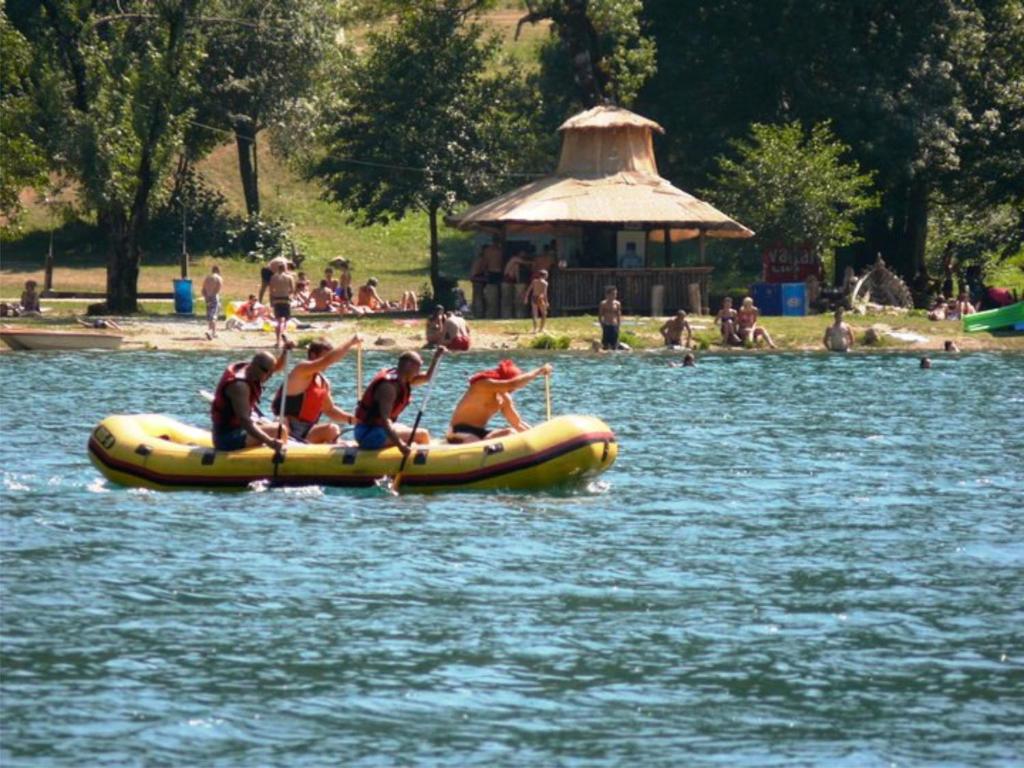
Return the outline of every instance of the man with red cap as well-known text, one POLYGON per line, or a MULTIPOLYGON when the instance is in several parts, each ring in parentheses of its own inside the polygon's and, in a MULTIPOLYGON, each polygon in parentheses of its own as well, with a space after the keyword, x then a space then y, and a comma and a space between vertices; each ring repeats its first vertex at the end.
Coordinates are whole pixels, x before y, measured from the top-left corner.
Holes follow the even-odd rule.
POLYGON ((451 443, 466 443, 503 436, 529 429, 514 406, 512 394, 540 375, 549 376, 553 370, 551 364, 546 364, 527 373, 523 373, 511 360, 502 360, 496 368, 479 372, 469 378, 469 388, 456 407, 452 417, 447 439, 451 443), (487 424, 500 409, 511 428, 488 429, 487 424))

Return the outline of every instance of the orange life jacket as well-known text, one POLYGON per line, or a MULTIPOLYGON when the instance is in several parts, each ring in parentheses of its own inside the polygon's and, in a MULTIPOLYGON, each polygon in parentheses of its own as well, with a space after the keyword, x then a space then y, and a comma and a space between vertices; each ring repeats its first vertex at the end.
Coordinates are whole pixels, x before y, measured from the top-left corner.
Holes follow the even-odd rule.
POLYGON ((382 370, 376 374, 364 392, 362 397, 357 406, 355 416, 359 423, 376 426, 383 425, 385 420, 381 415, 376 399, 376 391, 380 384, 387 382, 395 385, 397 392, 395 400, 388 418, 394 422, 409 404, 411 400, 411 387, 399 380, 397 368, 382 370))
MULTIPOLYGON (((312 424, 318 422, 322 413, 325 400, 330 391, 330 385, 322 375, 317 373, 305 391, 297 395, 288 395, 285 400, 285 415, 293 417, 300 421, 312 424)), ((280 413, 282 390, 279 386, 272 402, 272 407, 275 415, 280 413)))
POLYGON ((225 391, 227 386, 237 381, 241 381, 249 387, 249 414, 257 406, 262 394, 262 384, 258 382, 252 382, 244 379, 244 373, 248 363, 244 362, 236 362, 227 367, 218 383, 211 406, 211 418, 214 428, 224 430, 238 428, 242 426, 239 414, 235 413, 232 403, 226 396, 225 391))

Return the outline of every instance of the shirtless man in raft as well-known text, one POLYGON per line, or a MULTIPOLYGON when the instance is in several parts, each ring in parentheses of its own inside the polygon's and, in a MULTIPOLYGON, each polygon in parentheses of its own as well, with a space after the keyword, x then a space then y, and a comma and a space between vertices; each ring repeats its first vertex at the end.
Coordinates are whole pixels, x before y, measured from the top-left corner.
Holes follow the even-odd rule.
POLYGON ((539 376, 552 374, 553 367, 548 363, 525 374, 510 360, 502 360, 495 369, 482 371, 470 377, 468 390, 455 408, 447 437, 448 443, 467 443, 504 436, 529 429, 529 425, 524 422, 515 407, 511 395, 539 376), (500 409, 511 428, 488 429, 487 424, 500 409))
POLYGON ((849 325, 843 321, 844 309, 840 307, 834 311, 834 323, 826 329, 823 339, 824 346, 831 351, 838 352, 847 352, 854 344, 854 338, 853 333, 849 325))

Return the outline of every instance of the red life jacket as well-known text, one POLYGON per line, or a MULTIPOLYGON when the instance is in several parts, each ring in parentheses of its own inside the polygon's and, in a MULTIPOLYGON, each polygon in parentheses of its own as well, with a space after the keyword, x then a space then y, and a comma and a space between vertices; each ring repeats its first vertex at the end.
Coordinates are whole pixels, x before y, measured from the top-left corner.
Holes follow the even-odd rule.
POLYGON ((383 425, 384 421, 379 411, 379 407, 376 401, 376 391, 380 384, 386 381, 395 385, 397 392, 395 400, 388 418, 394 422, 409 404, 411 400, 411 387, 407 384, 399 381, 397 369, 384 369, 377 373, 366 388, 360 401, 357 405, 355 416, 359 423, 376 426, 383 425))
POLYGON ((242 427, 240 415, 235 413, 230 400, 226 397, 225 392, 226 387, 236 381, 241 381, 249 387, 249 410, 250 414, 259 402, 262 394, 262 383, 247 381, 243 376, 248 363, 244 362, 237 362, 228 366, 224 372, 217 386, 211 406, 211 417, 214 428, 224 430, 242 427))
MULTIPOLYGON (((325 400, 330 391, 330 385, 322 375, 317 373, 310 384, 304 392, 297 395, 288 395, 285 400, 285 414, 303 422, 314 424, 319 421, 325 400)), ((282 390, 279 386, 272 402, 273 411, 275 415, 280 413, 282 390)))

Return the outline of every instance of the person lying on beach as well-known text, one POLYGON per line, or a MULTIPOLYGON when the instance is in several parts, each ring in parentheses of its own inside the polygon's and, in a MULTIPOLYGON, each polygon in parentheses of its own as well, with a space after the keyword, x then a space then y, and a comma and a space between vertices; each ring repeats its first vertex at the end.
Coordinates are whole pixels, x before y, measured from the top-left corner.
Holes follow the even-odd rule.
POLYGON ((294 345, 285 338, 284 348, 276 358, 268 352, 262 351, 254 355, 249 362, 242 361, 229 364, 223 373, 217 385, 211 407, 212 434, 214 447, 222 451, 233 451, 263 445, 271 448, 280 455, 284 454, 284 445, 287 439, 287 427, 278 422, 254 418, 265 384, 273 374, 283 368, 286 351, 294 345))
POLYGON ((442 340, 442 344, 451 350, 460 351, 469 351, 471 344, 471 333, 467 322, 460 314, 454 311, 448 311, 445 315, 442 340))
POLYGON ((119 331, 123 328, 113 320, 104 318, 91 318, 87 319, 76 317, 76 321, 82 326, 93 329, 106 329, 119 331))
POLYGON ((405 458, 411 451, 408 444, 412 435, 412 441, 421 444, 429 443, 430 437, 426 429, 417 429, 414 436, 410 427, 397 423, 397 419, 410 403, 412 387, 429 382, 441 357, 446 350, 440 345, 436 350, 427 373, 421 375, 422 359, 416 352, 406 351, 399 356, 396 368, 382 370, 376 374, 364 392, 356 408, 356 423, 354 435, 360 449, 379 450, 389 446, 397 446, 405 458))
POLYGON ((741 308, 737 312, 738 333, 745 345, 754 345, 762 338, 771 349, 776 347, 767 330, 757 324, 759 313, 757 308, 753 303, 753 299, 749 296, 744 298, 741 308))
POLYGON ((511 360, 502 360, 496 368, 479 372, 470 377, 468 389, 456 407, 453 413, 447 439, 449 443, 468 443, 512 434, 529 429, 529 425, 523 421, 512 400, 513 393, 541 375, 551 375, 553 368, 549 363, 524 374, 511 360), (488 422, 500 410, 511 427, 495 429, 488 429, 488 422))
POLYGON ((530 305, 533 325, 533 332, 543 332, 549 307, 548 292, 547 270, 541 269, 534 276, 524 296, 524 303, 530 305))
MULTIPOLYGON (((287 375, 284 415, 290 435, 310 443, 334 443, 340 435, 340 429, 335 422, 355 424, 355 417, 335 405, 331 396, 331 387, 324 374, 329 367, 342 360, 351 348, 362 344, 362 338, 357 334, 344 344, 336 348, 323 339, 311 342, 307 349, 307 359, 296 364, 287 375), (326 415, 331 422, 319 424, 321 415, 326 415)), ((282 390, 279 386, 272 403, 273 414, 280 414, 282 390)))
POLYGON ((723 299, 722 306, 715 318, 714 323, 720 327, 722 342, 728 345, 742 345, 742 340, 737 332, 737 312, 733 307, 732 298, 727 296, 723 299))
POLYGON ((425 333, 426 343, 425 348, 430 349, 442 343, 444 335, 445 317, 445 311, 443 306, 437 305, 431 315, 426 322, 426 329, 425 333))
POLYGON ((602 339, 601 346, 602 350, 619 350, 619 334, 622 318, 622 307, 617 298, 617 287, 608 285, 605 289, 605 298, 599 303, 598 312, 599 321, 602 331, 602 339))
POLYGON ((269 308, 259 302, 255 294, 250 294, 247 300, 236 310, 236 316, 245 323, 254 323, 269 318, 270 314, 269 308))
POLYGON ((824 334, 823 341, 824 346, 829 350, 835 352, 845 352, 854 346, 854 336, 852 330, 849 325, 844 322, 844 309, 840 307, 834 311, 834 322, 826 330, 824 334))
POLYGON ((687 318, 687 313, 683 310, 678 310, 675 316, 664 323, 660 330, 660 332, 667 348, 690 348, 692 341, 692 330, 687 318), (685 344, 683 341, 683 337, 684 331, 686 336, 685 344))

